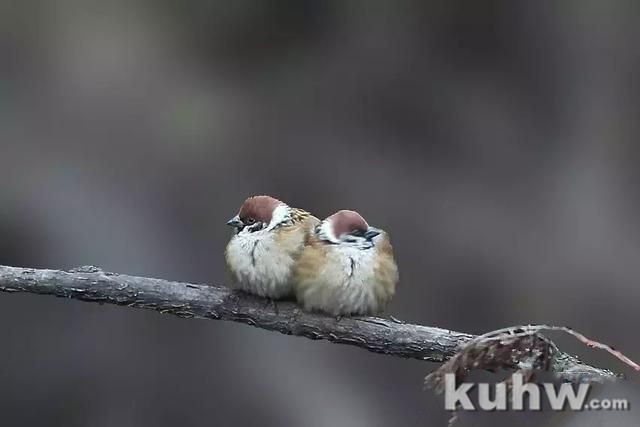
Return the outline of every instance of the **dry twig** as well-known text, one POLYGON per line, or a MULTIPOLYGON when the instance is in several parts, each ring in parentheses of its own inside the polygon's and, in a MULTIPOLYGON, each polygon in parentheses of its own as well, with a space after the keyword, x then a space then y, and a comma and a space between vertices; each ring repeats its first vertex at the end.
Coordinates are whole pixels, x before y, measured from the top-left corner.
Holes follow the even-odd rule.
POLYGON ((535 368, 547 368, 565 380, 575 382, 601 382, 618 378, 613 372, 583 363, 578 359, 559 350, 555 344, 538 334, 513 335, 510 340, 503 337, 496 341, 486 334, 480 337, 439 328, 408 324, 374 317, 334 318, 323 315, 303 312, 293 302, 278 302, 276 306, 256 297, 231 291, 227 287, 176 282, 109 273, 95 267, 84 267, 70 271, 48 270, 0 266, 0 292, 24 292, 146 309, 188 318, 201 318, 234 321, 285 334, 358 346, 373 352, 436 362, 450 361, 443 366, 457 371, 463 367, 519 369, 528 363, 535 368))

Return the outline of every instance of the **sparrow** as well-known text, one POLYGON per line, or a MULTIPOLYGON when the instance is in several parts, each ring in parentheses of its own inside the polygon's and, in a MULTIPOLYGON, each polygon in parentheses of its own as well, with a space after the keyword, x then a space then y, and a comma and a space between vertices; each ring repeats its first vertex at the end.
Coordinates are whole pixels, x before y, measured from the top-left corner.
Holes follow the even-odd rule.
POLYGON ((380 229, 370 226, 359 213, 349 210, 341 210, 328 217, 315 227, 314 232, 304 249, 294 271, 294 291, 297 301, 308 311, 319 311, 338 317, 349 315, 375 315, 381 313, 393 297, 399 277, 398 269, 393 255, 393 251, 388 234, 380 229))
POLYGON ((227 222, 235 231, 226 248, 225 260, 232 279, 232 288, 271 299, 279 299, 292 296, 291 278, 293 269, 303 249, 319 220, 304 210, 290 207, 286 203, 269 196, 262 195, 250 197, 245 200, 237 214, 227 222))

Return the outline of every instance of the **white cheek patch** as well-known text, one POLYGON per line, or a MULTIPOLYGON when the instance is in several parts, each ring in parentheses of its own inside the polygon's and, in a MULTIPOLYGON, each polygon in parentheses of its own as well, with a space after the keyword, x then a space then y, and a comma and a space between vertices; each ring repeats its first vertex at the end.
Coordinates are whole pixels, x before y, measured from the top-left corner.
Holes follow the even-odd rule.
POLYGON ((336 238, 335 233, 334 235, 332 224, 328 221, 326 220, 322 221, 322 222, 319 227, 319 232, 318 234, 324 239, 329 241, 333 243, 340 243, 340 240, 336 238))
POLYGON ((271 230, 280 224, 286 221, 290 218, 289 207, 286 205, 281 204, 275 208, 273 212, 271 221, 265 229, 267 231, 271 230))

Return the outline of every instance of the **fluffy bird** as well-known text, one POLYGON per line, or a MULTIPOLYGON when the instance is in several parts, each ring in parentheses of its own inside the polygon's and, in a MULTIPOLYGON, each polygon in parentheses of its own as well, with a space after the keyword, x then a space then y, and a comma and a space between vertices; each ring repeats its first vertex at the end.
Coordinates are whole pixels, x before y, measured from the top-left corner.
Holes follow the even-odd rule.
POLYGON ((292 296, 291 278, 293 269, 303 248, 319 220, 304 210, 290 207, 285 203, 272 197, 263 195, 250 197, 242 204, 238 214, 228 221, 228 225, 233 227, 235 231, 226 248, 225 257, 228 269, 232 277, 232 287, 243 291, 272 299, 278 299, 292 296))
POLYGON ((382 312, 394 295, 399 276, 390 241, 388 235, 382 230, 369 226, 362 216, 355 211, 341 210, 325 219, 315 228, 314 233, 303 251, 294 273, 294 290, 297 300, 306 310, 324 312, 335 316, 352 315, 374 315, 382 312))

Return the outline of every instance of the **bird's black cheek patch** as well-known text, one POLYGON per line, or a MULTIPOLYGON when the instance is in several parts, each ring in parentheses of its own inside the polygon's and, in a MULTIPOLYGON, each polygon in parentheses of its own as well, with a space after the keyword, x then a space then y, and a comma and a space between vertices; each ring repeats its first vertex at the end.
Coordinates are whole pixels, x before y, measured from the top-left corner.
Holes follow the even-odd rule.
POLYGON ((253 233, 254 232, 262 230, 265 226, 266 225, 262 222, 258 222, 252 225, 248 226, 247 227, 249 232, 253 233))

